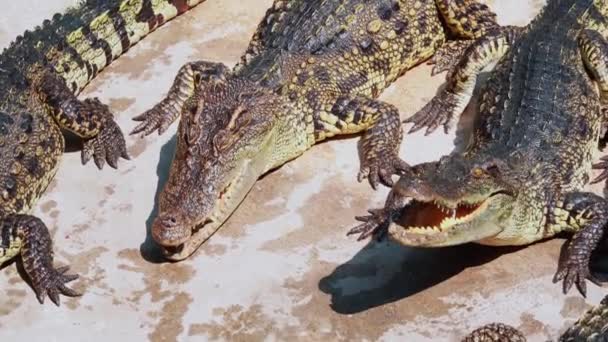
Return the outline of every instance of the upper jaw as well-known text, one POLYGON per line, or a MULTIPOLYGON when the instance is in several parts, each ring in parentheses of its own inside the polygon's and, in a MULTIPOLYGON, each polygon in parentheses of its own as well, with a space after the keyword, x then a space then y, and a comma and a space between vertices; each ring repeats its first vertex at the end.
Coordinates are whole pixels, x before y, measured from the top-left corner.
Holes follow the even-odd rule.
MULTIPOLYGON (((154 233, 154 226, 153 229, 153 237, 160 246, 164 257, 172 261, 178 261, 186 259, 194 253, 216 230, 222 222, 212 219, 213 213, 210 215, 205 215, 198 221, 188 221, 182 222, 180 226, 173 228, 177 233, 174 239, 170 232, 171 228, 164 227, 158 230, 163 232, 162 237, 157 237, 154 233)), ((218 200, 214 208, 218 208, 221 204, 218 200)))

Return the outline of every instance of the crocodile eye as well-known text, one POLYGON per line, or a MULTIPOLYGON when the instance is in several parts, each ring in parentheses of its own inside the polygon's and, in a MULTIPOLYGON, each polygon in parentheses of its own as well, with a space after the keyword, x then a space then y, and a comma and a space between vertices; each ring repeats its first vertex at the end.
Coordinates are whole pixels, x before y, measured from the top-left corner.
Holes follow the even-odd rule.
POLYGON ((245 109, 243 109, 239 114, 236 120, 236 129, 240 129, 247 126, 251 120, 252 118, 251 112, 245 109))
POLYGON ((486 168, 486 172, 492 176, 496 177, 499 175, 500 171, 498 166, 496 165, 491 165, 486 168))
POLYGON ((213 140, 213 144, 216 150, 216 151, 220 152, 226 149, 231 143, 230 134, 224 130, 220 130, 214 137, 213 140))
POLYGON ((486 175, 486 171, 483 168, 479 167, 475 167, 472 171, 471 173, 474 177, 479 178, 480 178, 486 175))

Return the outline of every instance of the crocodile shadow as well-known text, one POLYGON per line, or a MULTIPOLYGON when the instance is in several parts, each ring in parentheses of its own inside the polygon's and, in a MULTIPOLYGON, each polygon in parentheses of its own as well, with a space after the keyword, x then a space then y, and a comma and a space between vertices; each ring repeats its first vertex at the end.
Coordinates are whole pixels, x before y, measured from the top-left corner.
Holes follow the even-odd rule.
POLYGON ((409 297, 440 283, 456 275, 467 268, 485 264, 503 255, 517 251, 524 247, 494 247, 471 244, 441 248, 419 248, 405 247, 391 241, 381 242, 372 241, 368 244, 347 262, 339 266, 329 275, 320 280, 318 286, 321 291, 331 296, 331 309, 340 314, 352 314, 361 312, 409 297))
POLYGON ((176 135, 174 134, 171 139, 162 146, 159 153, 159 160, 157 165, 156 172, 158 179, 155 193, 153 209, 151 211, 146 221, 146 237, 144 241, 140 246, 140 253, 146 261, 154 263, 165 263, 170 261, 163 257, 162 252, 153 239, 151 234, 151 230, 154 219, 157 215, 158 211, 158 197, 168 179, 171 163, 176 149, 177 139, 176 135))

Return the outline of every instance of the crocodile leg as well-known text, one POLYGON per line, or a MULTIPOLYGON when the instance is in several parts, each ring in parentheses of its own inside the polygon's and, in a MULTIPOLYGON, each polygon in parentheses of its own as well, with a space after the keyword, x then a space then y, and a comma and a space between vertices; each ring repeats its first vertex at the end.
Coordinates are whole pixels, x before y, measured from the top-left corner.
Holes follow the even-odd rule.
POLYGON ((600 98, 603 106, 608 105, 608 42, 599 32, 592 30, 584 30, 579 37, 579 47, 585 64, 598 84, 600 92, 600 98))
POLYGON ((491 323, 475 330, 461 340, 464 342, 524 342, 527 340, 522 333, 513 327, 499 323, 491 323))
POLYGON ((360 241, 366 239, 371 236, 376 236, 378 240, 382 240, 386 235, 390 223, 397 217, 408 201, 406 197, 400 194, 396 189, 392 189, 389 193, 384 207, 380 209, 372 209, 368 211, 370 215, 366 216, 358 216, 354 218, 363 223, 351 229, 346 236, 360 234, 356 241, 360 241))
POLYGON ((434 76, 440 73, 452 70, 458 63, 467 49, 474 43, 474 40, 450 40, 440 47, 430 59, 427 64, 433 65, 431 72, 431 76, 434 76))
POLYGON ((96 98, 90 98, 80 102, 60 77, 50 72, 44 72, 42 76, 35 82, 38 95, 50 113, 61 128, 68 130, 85 139, 82 154, 82 164, 86 164, 92 156, 98 168, 102 169, 106 160, 111 167, 116 168, 119 157, 129 159, 123 134, 119 127, 113 119, 113 115, 107 106, 103 104, 96 98))
POLYGON ((586 284, 585 280, 588 279, 595 283, 598 283, 591 273, 589 267, 589 263, 592 253, 595 249, 602 238, 608 222, 608 202, 603 198, 591 193, 576 192, 567 194, 562 208, 556 208, 559 210, 565 210, 568 214, 568 218, 563 224, 567 226, 569 230, 576 231, 565 252, 565 256, 559 263, 558 270, 555 275, 553 280, 554 282, 563 281, 563 290, 566 294, 575 283, 581 295, 586 296, 586 284))
POLYGON ((426 135, 432 133, 439 125, 443 125, 447 134, 454 118, 461 114, 471 100, 478 76, 485 67, 501 58, 508 50, 515 38, 519 29, 512 27, 505 27, 491 32, 476 41, 469 47, 460 61, 447 75, 447 84, 445 89, 413 116, 404 122, 415 124, 410 130, 410 134, 427 126, 426 135))
POLYGON ((318 141, 337 134, 353 134, 361 131, 365 132, 360 142, 361 167, 358 176, 358 180, 368 179, 372 187, 376 189, 380 181, 389 187, 393 185, 392 175, 410 168, 398 155, 400 143, 402 139, 402 130, 398 109, 387 103, 362 96, 354 96, 346 95, 337 98, 329 112, 322 111, 316 116, 314 124, 318 141))
POLYGON ((223 64, 203 61, 198 61, 185 64, 179 71, 166 97, 157 104, 151 109, 140 115, 133 118, 133 120, 142 122, 129 134, 135 134, 142 133, 142 138, 157 130, 159 135, 165 132, 168 127, 179 117, 187 102, 203 81, 205 86, 219 82, 224 82, 230 70, 223 64))
POLYGON ((66 283, 77 279, 78 275, 67 274, 69 267, 54 268, 53 261, 52 241, 47 228, 41 220, 29 215, 14 214, 6 217, 0 221, 0 264, 5 262, 20 254, 22 258, 24 268, 31 281, 39 302, 43 303, 47 295, 58 307, 60 303, 60 294, 73 297, 82 295, 66 286, 66 283))
POLYGON ((450 0, 436 0, 437 7, 451 33, 460 39, 447 41, 433 56, 429 61, 429 64, 433 64, 432 76, 453 69, 461 58, 466 49, 473 44, 475 40, 486 34, 490 31, 500 28, 496 20, 496 16, 486 4, 471 0, 461 2, 457 2, 450 0))

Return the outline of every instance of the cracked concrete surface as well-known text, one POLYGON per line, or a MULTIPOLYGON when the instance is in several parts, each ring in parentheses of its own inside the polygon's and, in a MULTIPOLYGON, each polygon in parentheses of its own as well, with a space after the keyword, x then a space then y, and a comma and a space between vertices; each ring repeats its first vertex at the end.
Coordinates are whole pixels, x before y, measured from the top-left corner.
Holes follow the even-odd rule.
MULTIPOLYGON (((358 165, 355 139, 325 142, 259 181, 232 218, 189 260, 176 264, 164 263, 159 259, 147 234, 156 191, 166 177, 174 145, 175 124, 167 134, 143 139, 128 137, 132 162, 121 162, 118 171, 107 169, 100 172, 93 165, 81 166, 79 152, 66 153, 57 178, 34 210, 53 231, 57 264, 70 264, 82 277, 74 286, 87 292, 82 298, 64 299, 62 308, 39 304, 13 264, 0 269, 0 339, 20 341, 140 340, 163 341, 183 340, 268 341, 454 341, 475 327, 496 320, 519 327, 534 341, 554 339, 590 305, 598 303, 604 291, 592 284, 586 301, 574 292, 566 296, 551 281, 563 240, 556 239, 523 248, 492 248, 474 245, 428 250, 405 248, 389 243, 359 243, 344 234, 355 223, 354 216, 381 205, 388 190, 371 191, 368 185, 355 182, 358 165)), ((81 96, 97 96, 112 107, 124 132, 130 131, 135 124, 130 118, 149 108, 163 96, 181 64, 202 58, 234 65, 271 1, 210 0, 158 30, 108 68, 86 90, 81 96)), ((0 46, 77 0, 23 0, 3 5, 4 14, 0 26, 0 46)), ((399 106, 404 118, 413 114, 432 97, 445 76, 430 77, 430 67, 423 65, 409 72, 383 94, 381 98, 399 106)), ((438 133, 426 138, 419 134, 406 136, 400 153, 410 164, 435 159, 453 149, 455 136, 438 133)), ((524 25, 536 14, 544 1, 534 0, 487 1, 498 13, 502 24, 524 25)))

